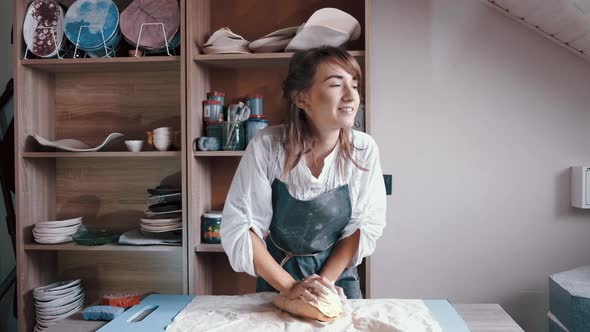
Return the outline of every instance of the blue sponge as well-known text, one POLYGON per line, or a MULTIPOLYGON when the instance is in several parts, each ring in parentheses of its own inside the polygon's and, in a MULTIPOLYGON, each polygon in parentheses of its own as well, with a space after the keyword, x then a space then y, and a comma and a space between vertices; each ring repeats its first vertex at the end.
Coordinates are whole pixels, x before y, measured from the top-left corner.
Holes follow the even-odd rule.
POLYGON ((95 306, 91 306, 86 308, 83 312, 83 320, 99 320, 110 321, 112 320, 124 312, 125 310, 124 308, 112 306, 102 305, 95 306))

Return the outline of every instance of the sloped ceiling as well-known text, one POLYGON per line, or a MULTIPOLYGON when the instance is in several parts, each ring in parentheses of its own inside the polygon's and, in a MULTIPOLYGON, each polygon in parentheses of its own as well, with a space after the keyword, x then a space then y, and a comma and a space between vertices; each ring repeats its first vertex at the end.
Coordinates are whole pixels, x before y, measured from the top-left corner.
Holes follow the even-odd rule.
POLYGON ((511 18, 528 27, 552 41, 582 57, 590 62, 590 0, 482 0, 490 6, 500 11, 511 18))

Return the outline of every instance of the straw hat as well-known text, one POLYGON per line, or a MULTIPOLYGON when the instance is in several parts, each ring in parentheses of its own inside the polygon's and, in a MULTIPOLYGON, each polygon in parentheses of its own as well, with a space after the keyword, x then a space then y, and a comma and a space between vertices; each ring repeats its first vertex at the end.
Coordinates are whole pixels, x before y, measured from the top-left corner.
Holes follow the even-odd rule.
POLYGON ((252 52, 263 53, 267 53, 281 51, 285 48, 295 35, 299 28, 299 26, 292 27, 286 28, 269 33, 261 38, 254 41, 249 44, 249 48, 252 52))
POLYGON ((352 16, 345 12, 335 8, 325 8, 315 11, 305 24, 303 24, 297 32, 295 36, 286 47, 285 52, 305 50, 323 45, 340 47, 349 41, 358 39, 360 35, 361 29, 359 22, 352 16))
POLYGON ((241 36, 232 32, 228 27, 224 27, 217 30, 211 36, 203 46, 203 52, 206 54, 235 53, 250 53, 247 45, 251 43, 246 40, 241 36))

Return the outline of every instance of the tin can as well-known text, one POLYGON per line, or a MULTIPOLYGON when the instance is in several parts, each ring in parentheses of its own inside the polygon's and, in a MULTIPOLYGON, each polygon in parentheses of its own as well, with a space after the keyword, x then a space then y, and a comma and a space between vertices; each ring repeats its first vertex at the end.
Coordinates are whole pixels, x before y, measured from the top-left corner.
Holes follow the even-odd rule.
POLYGON ((225 93, 220 91, 211 91, 207 93, 207 99, 210 101, 219 101, 220 103, 219 119, 214 121, 223 121, 225 118, 224 113, 225 97, 225 93))
POLYGON ((267 127, 268 127, 268 120, 264 119, 261 117, 252 117, 246 121, 246 144, 250 144, 249 143, 256 134, 259 131, 267 127))
POLYGON ((248 97, 247 104, 251 111, 251 115, 255 115, 262 116, 263 114, 263 95, 261 94, 255 94, 248 97))
POLYGON ((213 211, 204 214, 201 218, 201 226, 202 242, 216 244, 221 243, 220 232, 220 228, 222 217, 222 213, 213 211))
POLYGON ((212 123, 222 121, 223 119, 221 102, 216 100, 207 100, 203 102, 203 119, 205 123, 212 123))

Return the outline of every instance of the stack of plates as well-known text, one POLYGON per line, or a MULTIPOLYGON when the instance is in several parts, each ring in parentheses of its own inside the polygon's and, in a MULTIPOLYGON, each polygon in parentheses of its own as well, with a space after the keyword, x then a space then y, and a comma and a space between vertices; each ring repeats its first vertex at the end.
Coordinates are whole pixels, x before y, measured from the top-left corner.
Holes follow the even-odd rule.
POLYGON ((83 307, 84 301, 84 293, 82 288, 80 279, 72 280, 59 282, 33 289, 34 304, 36 315, 36 322, 35 331, 40 331, 61 320, 75 313, 83 307))
POLYGON ((140 223, 140 227, 142 231, 152 233, 158 233, 174 231, 182 229, 182 223, 180 217, 173 218, 140 218, 141 222, 140 223))
POLYGON ((82 223, 82 217, 72 219, 42 222, 37 223, 33 229, 33 234, 35 242, 43 244, 57 244, 72 241, 72 235, 76 233, 82 223))
POLYGON ((160 186, 153 189, 147 189, 150 194, 148 198, 149 207, 145 212, 147 218, 140 218, 140 228, 142 232, 155 233, 162 233, 182 230, 182 221, 181 217, 182 209, 182 194, 178 188, 164 187, 160 186))

